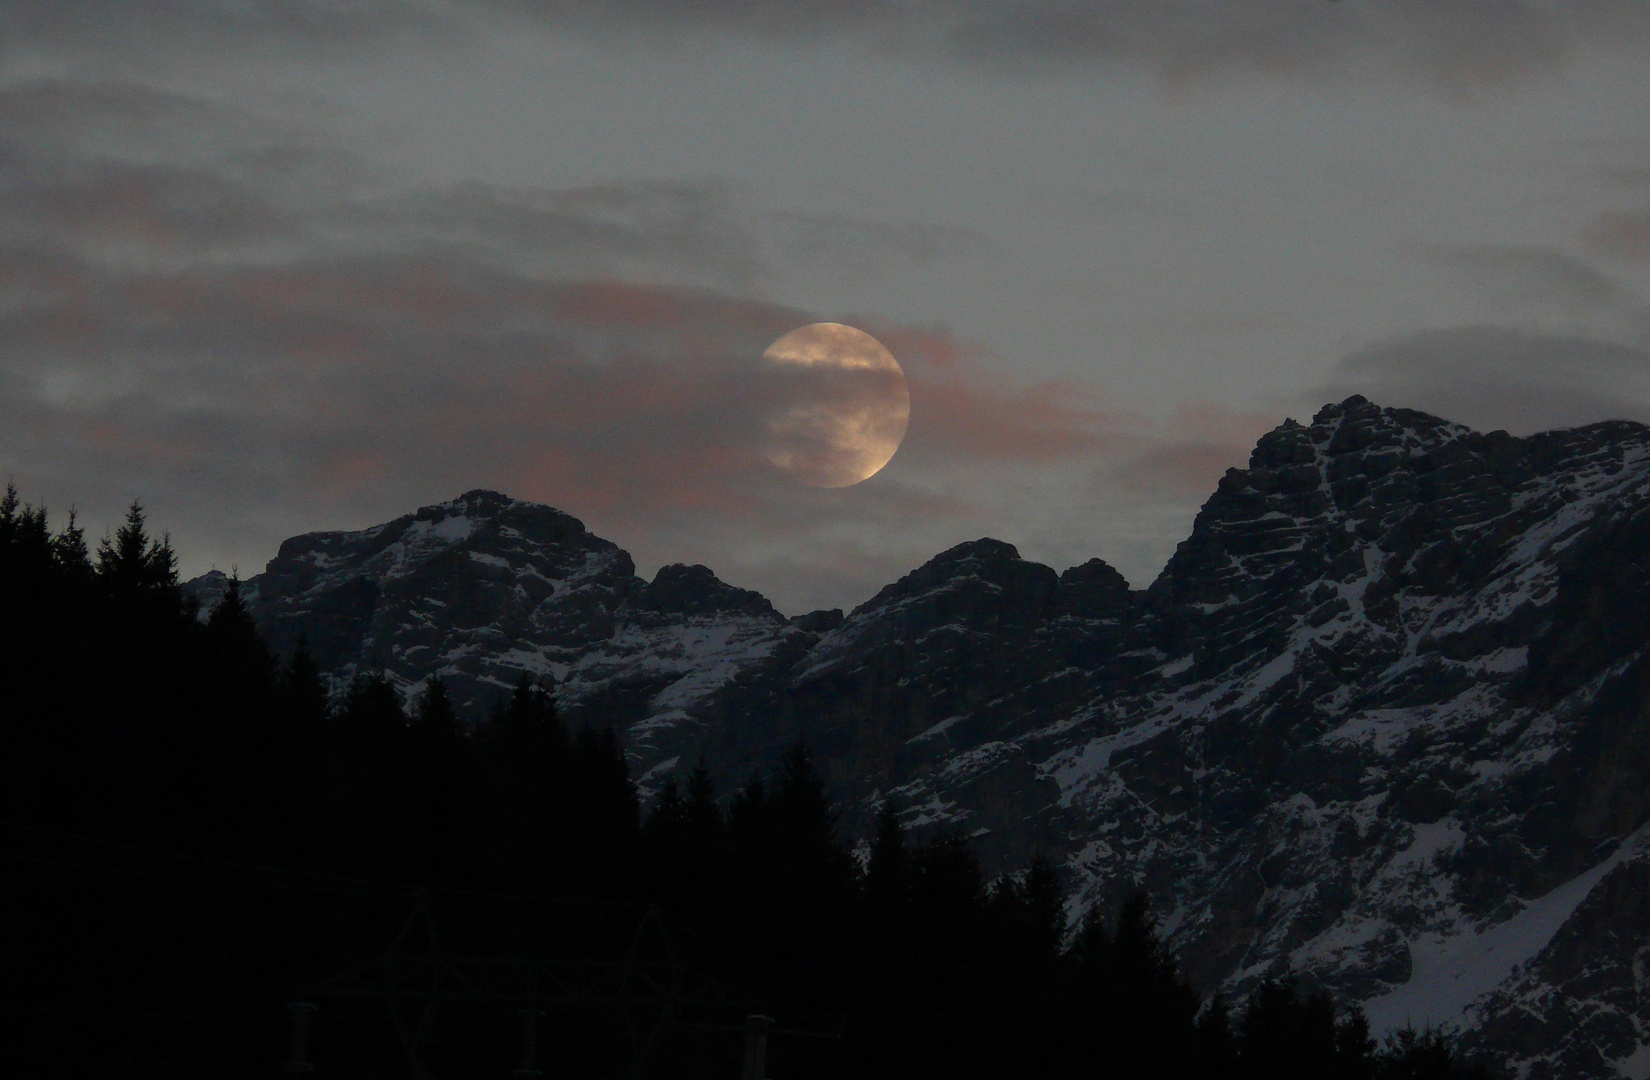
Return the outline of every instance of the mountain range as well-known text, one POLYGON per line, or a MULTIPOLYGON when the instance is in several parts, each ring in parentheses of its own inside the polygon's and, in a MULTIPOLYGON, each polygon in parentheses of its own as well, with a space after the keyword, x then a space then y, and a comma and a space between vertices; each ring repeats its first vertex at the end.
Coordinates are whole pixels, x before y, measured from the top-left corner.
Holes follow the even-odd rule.
MULTIPOLYGON (((477 721, 523 675, 553 681, 564 716, 617 727, 643 793, 703 762, 727 791, 803 737, 838 798, 841 829, 862 836, 886 800, 916 835, 967 835, 990 871, 1014 870, 1039 853, 1059 867, 1072 917, 1144 888, 1184 969, 1201 991, 1236 993, 1285 973, 1364 1008, 1376 1031, 1437 1024, 1524 1078, 1650 1076, 1650 428, 1621 421, 1515 439, 1354 397, 1261 437, 1246 468, 1228 471, 1156 581, 1137 591, 1099 558, 1058 573, 989 538, 945 550, 855 609, 784 617, 760 594, 723 583, 705 566, 668 566, 644 581, 627 554, 560 511, 479 490, 366 530, 294 536, 242 591, 267 638, 281 652, 303 643, 339 685, 366 668, 385 670, 409 695, 439 674, 463 716, 477 721)), ((208 608, 228 583, 215 573, 188 584, 208 608)))

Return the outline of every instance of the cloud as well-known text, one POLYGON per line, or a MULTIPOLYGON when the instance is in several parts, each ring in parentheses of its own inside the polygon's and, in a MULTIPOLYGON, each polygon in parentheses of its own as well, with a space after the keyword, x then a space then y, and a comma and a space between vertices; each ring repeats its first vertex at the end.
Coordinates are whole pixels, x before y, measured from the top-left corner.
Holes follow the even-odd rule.
POLYGON ((1516 435, 1613 419, 1650 420, 1650 350, 1576 335, 1556 335, 1490 326, 1421 331, 1386 339, 1352 353, 1339 364, 1331 383, 1316 396, 1331 399, 1357 391, 1382 404, 1420 409, 1483 430, 1505 429, 1516 435))
POLYGON ((1650 143, 1641 138, 1583 144, 1588 151, 1605 154, 1607 161, 1596 171, 1605 189, 1613 198, 1624 192, 1638 205, 1598 212, 1580 230, 1579 238, 1582 247, 1591 255, 1630 262, 1650 261, 1650 203, 1645 200, 1650 191, 1650 143))
POLYGON ((1517 310, 1532 302, 1555 301, 1568 307, 1594 307, 1613 303, 1622 291, 1608 277, 1582 260, 1552 249, 1493 245, 1436 245, 1426 249, 1435 263, 1456 270, 1469 282, 1492 291, 1503 306, 1517 310))
POLYGON ((466 32, 462 5, 418 0, 178 0, 142 5, 109 4, 98 0, 15 0, 0 6, 0 58, 56 48, 86 55, 140 57, 143 53, 188 56, 227 48, 253 55, 296 49, 335 55, 356 55, 363 49, 399 43, 413 36, 429 41, 450 41, 466 32))
POLYGON ((1485 322, 1408 332, 1374 341, 1341 359, 1328 383, 1297 403, 1304 407, 1357 392, 1385 404, 1422 409, 1482 430, 1503 428, 1518 434, 1620 418, 1650 419, 1650 303, 1634 288, 1574 254, 1550 248, 1483 245, 1454 246, 1434 245, 1420 250, 1425 261, 1451 272, 1458 284, 1481 302, 1485 322))
POLYGON ((1483 298, 1495 314, 1549 330, 1592 335, 1634 343, 1650 338, 1650 307, 1639 294, 1578 257, 1548 248, 1485 245, 1439 246, 1424 249, 1430 261, 1452 271, 1463 284, 1483 298))
POLYGON ((189 95, 133 85, 50 79, 0 87, 0 242, 70 250, 104 260, 132 257, 179 266, 204 258, 283 260, 323 252, 439 255, 448 252, 529 272, 625 278, 747 291, 762 274, 760 249, 730 186, 716 182, 656 181, 617 182, 558 189, 462 183, 435 189, 395 190, 342 148, 312 133, 189 95))
MULTIPOLYGON (((909 327, 862 319, 901 354, 910 371, 915 420, 894 469, 850 493, 805 492, 778 475, 760 453, 769 385, 753 375, 763 348, 783 333, 820 315, 763 299, 762 215, 741 204, 738 190, 711 182, 616 182, 561 190, 467 185, 393 190, 325 138, 179 94, 123 85, 50 82, 0 87, 0 411, 0 464, 36 497, 108 514, 141 495, 190 549, 253 571, 286 535, 324 525, 357 527, 479 485, 566 508, 648 559, 716 551, 786 603, 813 602, 851 579, 871 591, 889 560, 980 531, 981 507, 961 480, 974 467, 1081 461, 1107 450, 1132 420, 1107 412, 1083 386, 1017 384, 940 326, 909 327), (783 583, 766 576, 811 564, 819 577, 783 583), (883 554, 842 562, 843 550, 883 554)), ((903 258, 926 257, 942 233, 821 218, 903 258)))
POLYGON ((1591 251, 1597 254, 1635 261, 1650 261, 1650 209, 1636 211, 1618 211, 1602 214, 1595 218, 1583 234, 1583 244, 1591 251))
POLYGON ((516 266, 562 273, 604 273, 660 280, 711 281, 736 289, 747 289, 762 271, 757 239, 749 232, 726 184, 652 181, 608 184, 557 190, 532 189, 468 182, 441 190, 408 193, 359 205, 343 223, 359 230, 403 234, 406 243, 427 248, 478 247, 494 255, 507 252, 516 266))
POLYGON ((1093 391, 1068 381, 1048 381, 1023 388, 952 379, 912 379, 912 415, 909 453, 914 457, 945 459, 985 459, 1022 462, 1053 461, 1093 455, 1117 444, 1115 428, 1139 423, 1134 417, 1105 409, 1093 400, 1093 391))
MULTIPOLYGON (((173 458, 218 452, 316 482, 334 494, 383 489, 387 470, 462 484, 478 466, 524 494, 614 514, 714 507, 727 513, 751 513, 766 465, 757 452, 766 402, 753 367, 765 344, 810 316, 782 306, 713 293, 618 282, 544 281, 456 259, 386 256, 312 260, 146 276, 69 258, 15 255, 0 259, 0 283, 15 297, 34 297, 0 317, 14 402, 46 410, 61 439, 97 423, 134 463, 158 466, 173 458), (229 445, 218 441, 214 424, 240 430, 229 445)), ((1104 446, 1101 411, 1075 406, 1071 387, 994 385, 977 379, 912 382, 917 417, 907 443, 910 454, 933 459, 1045 460, 1086 454, 1104 446)))
POLYGON ((228 251, 245 258, 255 246, 294 241, 302 235, 304 207, 330 202, 354 180, 345 158, 292 130, 194 98, 134 85, 37 80, 0 87, 0 244, 79 253, 82 257, 112 260, 137 256, 149 265, 174 264, 228 251))
POLYGON ((1276 410, 1237 410, 1206 402, 1189 402, 1177 406, 1167 424, 1141 441, 1144 447, 1116 462, 1107 477, 1133 495, 1164 498, 1169 501, 1205 500, 1227 468, 1244 467, 1258 438, 1281 422, 1276 410))
POLYGON ((1455 94, 1557 71, 1582 48, 1643 47, 1650 15, 1630 0, 1575 0, 1562 6, 1512 0, 1396 0, 1384 3, 1327 3, 1322 0, 1278 0, 1212 5, 1194 0, 1163 0, 1145 5, 1131 0, 944 0, 934 3, 728 3, 723 0, 634 0, 628 3, 559 1, 525 5, 523 9, 556 26, 652 26, 676 35, 694 29, 795 41, 820 41, 852 35, 892 55, 941 58, 1020 73, 1082 72, 1133 64, 1179 85, 1239 74, 1321 82, 1383 78, 1420 78, 1455 94))
POLYGON ((741 37, 801 46, 843 41, 887 55, 1031 74, 1098 71, 1131 64, 1178 85, 1237 75, 1325 82, 1378 78, 1421 79, 1452 94, 1468 93, 1555 72, 1582 50, 1643 48, 1650 16, 1635 0, 1576 0, 1558 5, 1525 0, 1391 0, 1383 3, 1270 0, 1212 5, 1195 0, 1078 0, 938 0, 921 4, 890 0, 524 0, 463 3, 434 0, 190 0, 133 10, 82 0, 16 0, 0 9, 0 47, 16 54, 50 49, 139 60, 157 55, 191 56, 206 48, 260 54, 279 51, 341 55, 412 40, 448 44, 503 20, 630 45, 671 46, 702 36, 741 37))
POLYGON ((843 276, 878 275, 896 268, 964 255, 984 245, 984 237, 974 231, 951 226, 920 222, 886 223, 837 214, 814 215, 786 212, 771 216, 777 232, 777 247, 788 261, 812 267, 823 261, 843 276))
POLYGON ((1167 495, 1183 498, 1205 498, 1226 469, 1243 466, 1249 450, 1227 444, 1194 439, 1169 443, 1147 451, 1122 463, 1112 474, 1127 490, 1140 495, 1167 495))

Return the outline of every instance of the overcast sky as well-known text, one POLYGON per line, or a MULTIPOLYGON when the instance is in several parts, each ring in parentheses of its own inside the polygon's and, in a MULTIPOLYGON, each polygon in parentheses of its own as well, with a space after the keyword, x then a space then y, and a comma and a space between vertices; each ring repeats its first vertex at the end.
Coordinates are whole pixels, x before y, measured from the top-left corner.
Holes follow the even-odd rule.
POLYGON ((1650 413, 1650 4, 1487 0, 944 2, 732 0, 446 3, 436 0, 177 0, 139 5, 0 1, 0 468, 28 500, 78 512, 95 537, 137 496, 174 539, 188 574, 216 566, 256 574, 289 534, 362 527, 478 486, 556 505, 631 551, 644 575, 666 562, 702 562, 791 612, 854 604, 950 544, 991 534, 1058 568, 1100 555, 1140 587, 1151 581, 1225 468, 1243 464, 1258 434, 1351 393, 1513 433, 1650 413), (910 376, 910 433, 886 470, 846 490, 811 490, 775 474, 760 453, 745 381, 762 348, 791 327, 825 319, 864 327, 890 347, 910 376))

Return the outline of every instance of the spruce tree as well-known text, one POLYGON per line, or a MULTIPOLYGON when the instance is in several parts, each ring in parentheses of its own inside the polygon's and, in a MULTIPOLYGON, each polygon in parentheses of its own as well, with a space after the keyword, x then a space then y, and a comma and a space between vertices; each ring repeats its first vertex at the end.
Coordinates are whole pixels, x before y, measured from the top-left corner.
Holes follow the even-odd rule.
POLYGON ((155 541, 147 534, 146 521, 140 502, 135 499, 129 506, 125 520, 112 538, 106 537, 100 544, 97 556, 98 577, 109 587, 119 593, 158 593, 177 589, 176 557, 171 548, 169 535, 155 541))
POLYGON ((414 724, 426 738, 444 741, 457 735, 457 719, 443 680, 437 675, 432 675, 416 699, 414 713, 414 724))
POLYGON ((318 733, 326 722, 328 710, 328 694, 305 638, 300 637, 292 654, 281 671, 279 683, 279 700, 283 719, 293 730, 318 733))
POLYGON ((910 862, 898 810, 892 800, 884 799, 879 810, 873 839, 870 844, 864 881, 867 895, 875 912, 886 912, 908 899, 910 886, 910 862))
POLYGON ((89 579, 92 566, 83 528, 79 527, 76 512, 71 509, 65 527, 52 540, 52 555, 58 569, 68 581, 78 584, 89 579))
POLYGON ((373 669, 355 674, 348 687, 340 708, 340 721, 346 729, 357 736, 380 744, 387 743, 393 734, 407 726, 401 694, 389 677, 382 669, 373 669))
POLYGON ((208 654, 207 659, 222 693, 229 695, 222 704, 239 709, 260 708, 269 700, 276 672, 276 663, 258 631, 253 616, 242 599, 239 575, 232 575, 223 596, 208 616, 205 626, 205 637, 208 654))

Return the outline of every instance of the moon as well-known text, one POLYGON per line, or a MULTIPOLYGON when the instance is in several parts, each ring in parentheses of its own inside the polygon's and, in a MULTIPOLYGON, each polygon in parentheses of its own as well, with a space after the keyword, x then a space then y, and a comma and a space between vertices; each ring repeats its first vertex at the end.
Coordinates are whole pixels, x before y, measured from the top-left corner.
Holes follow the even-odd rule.
POLYGON ((823 488, 842 488, 857 484, 877 473, 893 458, 907 430, 911 405, 904 372, 890 351, 868 333, 843 324, 824 322, 802 326, 781 336, 761 354, 760 375, 764 390, 762 454, 772 465, 805 485, 823 488))

